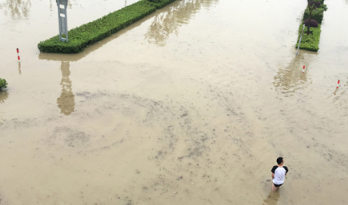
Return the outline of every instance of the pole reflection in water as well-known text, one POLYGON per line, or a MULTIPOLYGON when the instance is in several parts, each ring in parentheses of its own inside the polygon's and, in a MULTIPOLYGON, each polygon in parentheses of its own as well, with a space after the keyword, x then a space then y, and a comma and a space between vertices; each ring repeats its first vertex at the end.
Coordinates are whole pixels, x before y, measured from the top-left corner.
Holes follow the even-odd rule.
POLYGON ((58 107, 61 109, 61 113, 62 113, 65 115, 70 115, 73 111, 74 113, 75 106, 74 93, 73 95, 72 88, 72 83, 69 77, 70 75, 70 66, 69 62, 66 62, 62 61, 61 64, 62 79, 60 84, 62 85, 62 92, 60 96, 57 100, 58 107))
POLYGON ((297 90, 307 87, 308 85, 312 83, 312 80, 307 77, 308 73, 311 69, 310 64, 313 59, 316 55, 316 54, 312 52, 308 52, 302 51, 297 55, 299 56, 295 56, 288 66, 285 68, 280 68, 277 73, 277 74, 274 78, 273 85, 283 94, 287 97, 293 93, 297 90), (303 65, 307 66, 306 67, 305 72, 302 71, 303 65))
POLYGON ((21 64, 22 63, 18 62, 18 67, 19 73, 21 76, 21 64))
POLYGON ((178 30, 183 24, 187 24, 190 19, 193 18, 196 13, 203 8, 208 8, 212 6, 217 4, 220 0, 180 0, 182 1, 177 1, 169 5, 165 11, 159 13, 155 16, 153 21, 148 31, 145 35, 145 37, 150 43, 154 43, 160 46, 165 46, 170 34, 174 34, 178 35, 178 30))

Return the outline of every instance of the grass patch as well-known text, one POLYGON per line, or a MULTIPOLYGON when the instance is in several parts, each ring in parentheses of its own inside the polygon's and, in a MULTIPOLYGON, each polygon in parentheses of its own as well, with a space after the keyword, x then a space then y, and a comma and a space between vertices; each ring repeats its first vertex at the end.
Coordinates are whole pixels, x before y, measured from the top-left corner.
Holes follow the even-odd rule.
MULTIPOLYGON (((312 19, 316 20, 319 24, 317 28, 310 27, 310 33, 311 34, 307 35, 307 26, 305 29, 300 46, 300 49, 304 50, 313 51, 317 52, 319 50, 319 46, 321 30, 321 24, 323 20, 324 10, 325 12, 326 5, 323 4, 320 8, 318 8, 312 12, 311 20, 312 19)), ((299 28, 299 32, 297 42, 295 48, 298 48, 298 42, 301 36, 303 25, 304 20, 309 18, 309 11, 307 7, 306 9, 303 18, 302 22, 299 28)), ((323 3, 325 1, 323 0, 315 0, 323 3)))
MULTIPOLYGON (((305 28, 305 32, 304 32, 300 46, 300 49, 317 52, 319 49, 319 45, 321 29, 321 25, 320 25, 316 28, 311 27, 310 30, 310 35, 307 35, 307 28, 305 28)), ((300 25, 299 30, 299 34, 298 39, 300 38, 303 26, 304 25, 300 25)), ((298 42, 296 45, 296 49, 298 46, 298 42)))
MULTIPOLYGON (((145 0, 143 0, 116 11, 105 16, 92 22, 88 23, 76 28, 72 29, 68 32, 69 38, 69 42, 61 42, 59 39, 59 35, 53 37, 47 40, 43 41, 38 44, 38 47, 41 52, 62 53, 76 53, 81 52, 84 48, 113 34, 135 22, 154 12, 158 8, 152 3, 150 3, 145 0)), ((165 2, 169 0, 167 0, 160 0, 165 2)))

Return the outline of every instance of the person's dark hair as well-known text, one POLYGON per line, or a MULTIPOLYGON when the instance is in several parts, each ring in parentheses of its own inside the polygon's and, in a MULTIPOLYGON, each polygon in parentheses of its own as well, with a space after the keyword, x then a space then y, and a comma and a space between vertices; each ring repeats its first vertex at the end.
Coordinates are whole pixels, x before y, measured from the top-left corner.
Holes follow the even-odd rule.
POLYGON ((283 162, 283 158, 282 157, 278 157, 277 160, 276 160, 278 165, 279 165, 283 162))

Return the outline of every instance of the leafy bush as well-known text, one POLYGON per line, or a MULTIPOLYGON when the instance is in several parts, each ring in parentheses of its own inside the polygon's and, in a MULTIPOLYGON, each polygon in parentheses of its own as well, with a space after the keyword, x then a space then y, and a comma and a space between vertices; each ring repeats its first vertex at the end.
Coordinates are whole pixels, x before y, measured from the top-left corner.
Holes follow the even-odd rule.
MULTIPOLYGON (((43 52, 66 53, 76 53, 81 52, 84 48, 113 34, 135 22, 152 13, 157 9, 155 3, 150 3, 146 0, 143 0, 109 14, 101 18, 94 21, 73 29, 68 32, 69 38, 69 42, 61 42, 58 35, 51 38, 47 40, 40 42, 38 45, 39 50, 43 52)), ((165 2, 170 0, 161 0, 161 2, 165 2)))
MULTIPOLYGON (((312 51, 318 51, 319 49, 319 45, 321 29, 321 25, 323 18, 324 11, 326 11, 328 7, 324 4, 324 0, 315 0, 308 3, 313 6, 315 6, 315 10, 312 11, 311 19, 310 24, 310 32, 308 36, 306 32, 304 32, 301 43, 300 48, 300 49, 312 51)), ((308 6, 304 12, 303 21, 301 25, 300 24, 298 39, 295 47, 297 48, 298 46, 298 41, 300 38, 302 30, 302 25, 304 24, 308 27, 309 11, 308 6)))
POLYGON ((157 9, 159 9, 177 0, 144 0, 150 3, 155 6, 156 6, 157 9))
POLYGON ((0 77, 0 90, 5 89, 3 88, 7 88, 7 84, 8 85, 5 79, 1 79, 0 77))
MULTIPOLYGON (((321 29, 320 23, 317 28, 315 28, 311 27, 310 30, 311 34, 309 35, 308 36, 306 32, 304 32, 300 46, 300 49, 311 51, 318 51, 319 49, 319 45, 321 29)), ((302 25, 300 25, 299 30, 299 34, 298 39, 300 38, 302 30, 302 25)), ((298 42, 296 45, 296 49, 298 46, 298 42)))
MULTIPOLYGON (((322 8, 318 8, 312 12, 312 14, 311 19, 317 20, 316 21, 320 24, 321 24, 323 20, 323 15, 324 9, 322 8)), ((303 20, 308 19, 309 17, 309 12, 308 7, 305 11, 303 18, 303 20)))
POLYGON ((309 20, 310 19, 306 19, 305 21, 304 19, 304 24, 307 26, 311 25, 309 26, 312 27, 316 27, 314 28, 318 27, 318 22, 313 19, 312 18, 309 23, 309 20))

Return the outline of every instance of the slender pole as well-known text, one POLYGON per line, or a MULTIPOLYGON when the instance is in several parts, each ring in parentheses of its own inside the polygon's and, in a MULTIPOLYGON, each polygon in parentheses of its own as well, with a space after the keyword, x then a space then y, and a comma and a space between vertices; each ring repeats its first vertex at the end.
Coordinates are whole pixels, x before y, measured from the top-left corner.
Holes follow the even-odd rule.
POLYGON ((61 24, 60 9, 60 2, 61 1, 57 0, 58 15, 59 30, 59 35, 60 41, 62 38, 61 33, 62 27, 61 29, 61 24))
POLYGON ((66 37, 65 42, 68 42, 68 28, 67 13, 67 6, 68 6, 66 3, 65 8, 65 18, 66 32, 66 37))
POLYGON ((300 46, 300 45, 304 31, 305 27, 305 24, 303 24, 303 28, 300 39, 298 45, 298 47, 296 55, 298 55, 299 50, 300 46))

